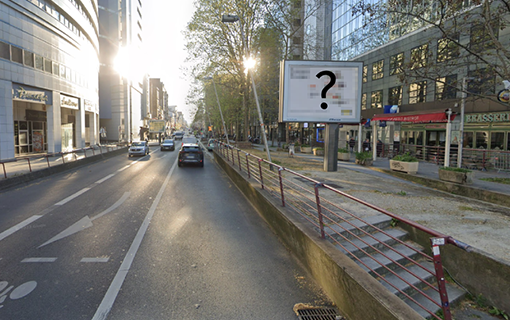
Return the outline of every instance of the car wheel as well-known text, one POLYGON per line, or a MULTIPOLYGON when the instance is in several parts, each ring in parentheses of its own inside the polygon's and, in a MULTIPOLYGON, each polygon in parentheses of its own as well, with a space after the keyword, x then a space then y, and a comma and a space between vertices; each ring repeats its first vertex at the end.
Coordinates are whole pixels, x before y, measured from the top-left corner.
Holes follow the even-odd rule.
POLYGON ((200 165, 200 167, 204 167, 204 164, 203 161, 200 165))
POLYGON ((181 163, 179 161, 178 163, 178 167, 181 167, 181 163))

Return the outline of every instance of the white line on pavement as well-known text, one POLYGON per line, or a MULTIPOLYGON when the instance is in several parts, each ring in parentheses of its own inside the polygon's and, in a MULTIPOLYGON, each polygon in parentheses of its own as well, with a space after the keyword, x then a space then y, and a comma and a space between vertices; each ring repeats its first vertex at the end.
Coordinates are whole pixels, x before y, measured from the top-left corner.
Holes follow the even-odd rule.
POLYGON ((160 201, 172 174, 176 166, 178 158, 176 159, 157 195, 148 212, 129 249, 107 292, 106 293, 92 320, 104 320, 110 311, 125 279, 139 247, 148 228, 149 224, 160 201))
POLYGON ((108 262, 109 258, 110 257, 100 257, 96 258, 82 258, 80 262, 87 263, 104 263, 108 262))
POLYGON ((95 182, 97 184, 99 184, 105 181, 114 176, 114 174, 110 174, 105 177, 95 182))
POLYGON ((33 215, 33 216, 8 229, 0 233, 0 241, 14 233, 19 230, 28 225, 34 221, 42 217, 42 215, 33 215))
POLYGON ((37 257, 39 258, 26 258, 21 261, 21 263, 50 263, 55 261, 58 259, 55 257, 45 257, 47 258, 41 257, 37 257))
POLYGON ((63 205, 68 202, 84 193, 91 189, 89 188, 83 188, 83 189, 68 197, 55 204, 56 205, 63 205))

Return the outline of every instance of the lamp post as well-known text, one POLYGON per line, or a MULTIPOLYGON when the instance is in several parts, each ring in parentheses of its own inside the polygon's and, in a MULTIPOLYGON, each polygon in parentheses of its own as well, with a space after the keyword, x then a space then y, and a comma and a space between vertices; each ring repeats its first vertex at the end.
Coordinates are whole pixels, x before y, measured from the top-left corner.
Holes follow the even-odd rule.
POLYGON ((219 108, 220 114, 222 120, 223 128, 225 133, 227 144, 230 144, 228 138, 228 133, 227 133, 225 124, 224 119, 222 113, 221 105, 220 104, 218 95, 215 84, 214 77, 205 77, 204 80, 212 80, 217 102, 219 108))
MULTIPOLYGON (((261 112, 255 83, 252 72, 250 72, 250 66, 245 62, 245 66, 247 69, 251 80, 255 98, 258 114, 259 121, 262 133, 264 144, 267 154, 268 161, 271 162, 271 157, 268 145, 262 116, 261 112)), ((240 20, 239 16, 233 15, 222 15, 222 22, 227 23, 233 23, 240 20)), ((245 45, 244 28, 241 24, 241 34, 243 43, 243 47, 246 48, 247 53, 249 54, 247 43, 245 45)), ((248 62, 253 61, 250 57, 245 61, 248 62)), ((242 19, 241 22, 242 24, 242 19)))

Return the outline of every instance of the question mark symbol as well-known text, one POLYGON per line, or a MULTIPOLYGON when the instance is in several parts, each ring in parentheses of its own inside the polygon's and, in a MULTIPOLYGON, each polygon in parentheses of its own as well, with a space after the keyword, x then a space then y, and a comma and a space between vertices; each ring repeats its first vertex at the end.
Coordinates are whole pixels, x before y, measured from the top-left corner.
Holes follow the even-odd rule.
MULTIPOLYGON (((321 98, 326 98, 326 94, 328 90, 332 87, 333 87, 336 82, 336 77, 334 73, 330 71, 324 70, 326 71, 322 71, 317 74, 316 77, 320 79, 322 76, 326 75, 330 77, 330 82, 325 86, 321 92, 321 98)), ((324 110, 328 108, 328 106, 326 102, 322 102, 324 103, 321 103, 321 108, 324 110)))

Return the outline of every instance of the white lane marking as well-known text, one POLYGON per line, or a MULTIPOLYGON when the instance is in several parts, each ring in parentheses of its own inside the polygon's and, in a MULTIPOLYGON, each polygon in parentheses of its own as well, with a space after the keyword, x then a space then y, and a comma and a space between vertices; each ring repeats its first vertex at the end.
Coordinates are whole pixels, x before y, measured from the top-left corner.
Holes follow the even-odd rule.
POLYGON ((21 263, 50 263, 55 261, 58 259, 55 257, 39 257, 35 258, 26 258, 21 261, 21 263))
POLYGON ((92 227, 93 225, 92 221, 101 217, 110 212, 114 210, 127 200, 129 198, 130 192, 125 192, 123 196, 115 203, 110 207, 97 215, 91 218, 90 219, 87 215, 72 225, 49 240, 38 247, 39 248, 51 243, 69 236, 86 229, 92 227))
POLYGON ((13 290, 10 295, 9 294, 10 299, 14 300, 19 299, 24 297, 30 293, 35 289, 37 285, 37 281, 29 281, 25 283, 24 283, 13 290))
POLYGON ((94 183, 99 184, 105 181, 114 176, 114 174, 109 174, 111 175, 108 175, 102 179, 99 180, 94 183))
POLYGON ((26 226, 33 222, 42 217, 42 215, 33 215, 33 216, 8 229, 1 233, 0 234, 0 241, 7 237, 26 226))
POLYGON ((95 258, 82 258, 80 262, 87 263, 105 263, 109 261, 109 257, 97 257, 95 258))
POLYGON ((117 172, 121 172, 129 168, 132 164, 128 165, 127 165, 122 168, 118 169, 117 172))
POLYGON ((93 320, 104 320, 110 311, 123 283, 125 279, 145 234, 148 228, 149 224, 160 201, 172 174, 177 164, 177 159, 176 159, 157 195, 136 235, 123 261, 102 301, 92 319, 93 320))
POLYGON ((56 205, 63 205, 68 202, 79 196, 84 193, 91 189, 92 188, 83 188, 83 189, 68 197, 55 204, 56 205))

